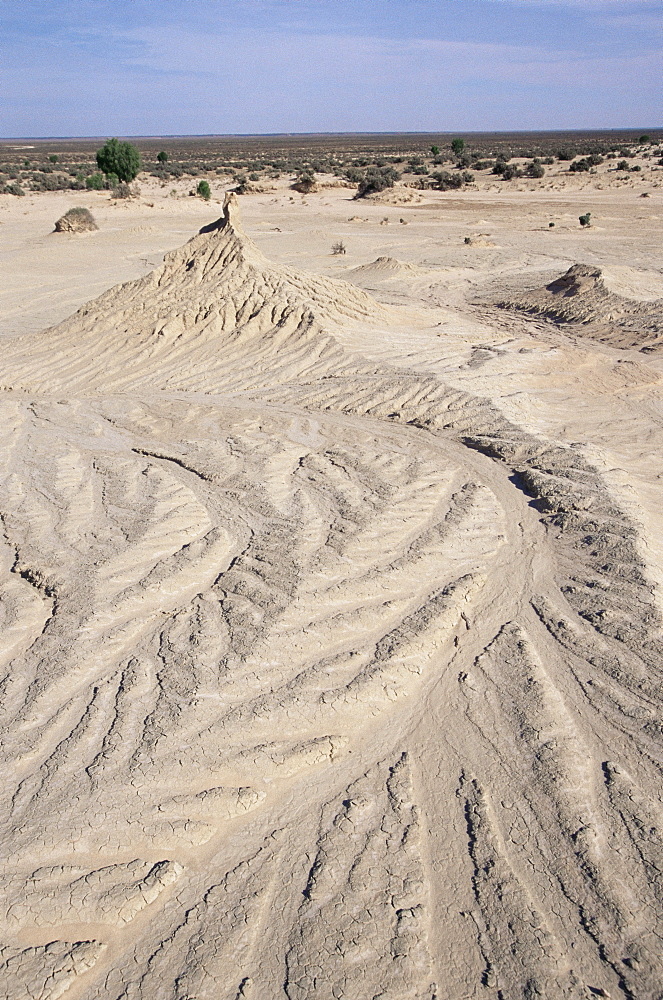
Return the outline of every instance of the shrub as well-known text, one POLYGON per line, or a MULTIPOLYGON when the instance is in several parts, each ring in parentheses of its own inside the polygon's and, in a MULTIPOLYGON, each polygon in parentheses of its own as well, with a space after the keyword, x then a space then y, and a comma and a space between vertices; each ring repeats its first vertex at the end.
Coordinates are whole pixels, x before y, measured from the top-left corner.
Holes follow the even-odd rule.
POLYGON ((338 241, 332 245, 332 255, 344 255, 346 252, 346 247, 342 241, 338 241))
POLYGON ((515 165, 511 164, 507 164, 504 168, 502 175, 504 181, 509 181, 517 177, 522 177, 522 171, 515 165))
POLYGON ((438 156, 440 152, 440 148, 436 145, 432 145, 430 149, 431 154, 434 156, 438 156))
POLYGON ((558 160, 562 161, 566 161, 573 160, 576 155, 575 151, 568 149, 561 149, 556 153, 558 160))
POLYGON ((15 182, 5 186, 3 193, 6 193, 21 197, 25 196, 25 193, 18 183, 15 182))
POLYGON ((91 212, 86 208, 79 205, 68 210, 55 224, 55 232, 77 232, 92 231, 98 228, 91 212))
POLYGON ((196 190, 196 194, 201 197, 205 200, 209 200, 211 196, 211 191, 209 183, 205 180, 201 180, 198 184, 196 190))
POLYGON ((169 154, 163 150, 158 153, 156 158, 158 163, 163 164, 167 162, 169 158, 169 154))
POLYGON ((460 157, 465 147, 465 141, 461 138, 454 138, 451 143, 451 148, 453 152, 456 157, 460 157))
POLYGON ((50 191, 67 190, 72 186, 72 182, 70 178, 66 176, 54 174, 46 174, 40 173, 38 174, 33 174, 31 178, 31 185, 34 191, 50 191))
POLYGON ((364 172, 358 168, 350 166, 352 167, 346 168, 345 175, 350 182, 354 184, 359 184, 363 180, 364 176, 364 172))
POLYGON ((128 142, 120 142, 114 138, 106 143, 96 154, 97 165, 102 172, 108 176, 115 175, 120 181, 130 182, 138 175, 141 165, 139 149, 128 142))
POLYGON ((132 194, 130 186, 124 182, 120 182, 112 188, 111 194, 114 199, 124 199, 131 198, 132 194))
POLYGON ((472 159, 469 155, 465 153, 460 156, 456 163, 456 169, 464 169, 472 165, 472 159))
POLYGON ((58 156, 54 154, 48 157, 50 163, 55 164, 58 162, 58 156))
POLYGON ((86 178, 85 182, 87 189, 98 190, 103 190, 105 186, 105 179, 102 173, 94 173, 86 178))
POLYGON ((307 171, 299 174, 295 181, 292 185, 292 189, 304 194, 308 194, 316 190, 316 182, 314 174, 311 172, 307 171))
POLYGON ((582 227, 590 227, 590 221, 591 213, 587 212, 586 214, 579 216, 579 222, 582 227))
POLYGON ((484 170, 493 168, 495 164, 495 160, 487 160, 479 159, 481 160, 476 160, 473 164, 474 169, 479 170, 484 170))
POLYGON ((570 172, 588 172, 591 165, 588 158, 584 158, 575 161, 570 164, 569 169, 570 172))
POLYGON ((452 174, 445 170, 443 171, 438 171, 432 174, 432 179, 434 180, 436 189, 442 191, 457 189, 463 186, 463 174, 452 174))
POLYGON ((622 170, 626 171, 629 170, 629 165, 627 159, 622 159, 617 163, 616 168, 618 170, 622 170))
POLYGON ((646 144, 650 142, 650 136, 646 134, 640 136, 638 140, 640 144, 646 144))
POLYGON ((359 182, 356 197, 361 198, 373 193, 378 193, 386 189, 394 186, 395 181, 399 179, 400 175, 393 167, 378 168, 372 167, 367 170, 365 174, 359 182))
POLYGON ((536 179, 542 178, 545 174, 545 170, 543 166, 540 162, 534 161, 528 165, 527 170, 527 176, 536 179))

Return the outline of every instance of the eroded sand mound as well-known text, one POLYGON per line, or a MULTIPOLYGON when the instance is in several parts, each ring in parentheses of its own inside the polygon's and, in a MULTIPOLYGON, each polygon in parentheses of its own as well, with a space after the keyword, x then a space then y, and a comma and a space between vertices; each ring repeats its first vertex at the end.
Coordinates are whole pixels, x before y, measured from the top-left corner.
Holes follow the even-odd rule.
POLYGON ((347 331, 370 327, 386 338, 407 320, 349 284, 272 266, 241 232, 232 197, 222 219, 172 254, 152 274, 109 291, 56 328, 9 343, 3 364, 0 430, 4 470, 0 479, 3 701, 2 925, 5 996, 59 997, 73 982, 76 995, 115 1000, 310 1000, 431 1000, 435 997, 586 998, 587 994, 654 998, 661 984, 658 813, 648 789, 657 778, 661 668, 660 623, 630 523, 580 453, 526 433, 480 399, 449 387, 437 376, 346 349, 347 331))
POLYGON ((78 233, 92 231, 96 231, 98 227, 89 209, 76 207, 69 210, 60 218, 55 222, 54 232, 67 232, 78 233))
POLYGON ((362 198, 363 201, 396 206, 410 204, 418 204, 424 201, 423 196, 418 190, 403 185, 397 184, 390 188, 387 188, 380 192, 375 192, 362 198))
POLYGON ((543 287, 511 296, 498 302, 501 307, 518 309, 544 315, 559 323, 574 324, 577 332, 620 348, 659 349, 663 346, 663 298, 652 301, 636 301, 614 293, 607 288, 600 269, 577 263, 561 276, 543 287))
POLYGON ((354 268, 349 272, 353 277, 364 278, 386 278, 396 277, 406 274, 417 274, 421 269, 412 263, 400 261, 394 258, 386 256, 380 256, 374 261, 354 268))

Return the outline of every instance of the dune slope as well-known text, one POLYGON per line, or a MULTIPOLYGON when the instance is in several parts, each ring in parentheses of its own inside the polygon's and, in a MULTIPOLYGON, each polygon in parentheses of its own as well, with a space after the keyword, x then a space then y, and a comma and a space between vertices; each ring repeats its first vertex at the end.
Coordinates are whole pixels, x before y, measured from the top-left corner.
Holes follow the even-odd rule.
POLYGON ((446 385, 438 376, 346 348, 341 331, 367 326, 385 337, 411 320, 349 284, 273 266, 241 231, 232 195, 219 219, 143 278, 111 289, 58 326, 8 343, 2 365, 0 482, 2 658, 2 952, 7 997, 181 1000, 514 998, 661 995, 660 814, 649 790, 659 779, 661 623, 632 524, 578 450, 543 439, 507 420, 491 403, 446 385))

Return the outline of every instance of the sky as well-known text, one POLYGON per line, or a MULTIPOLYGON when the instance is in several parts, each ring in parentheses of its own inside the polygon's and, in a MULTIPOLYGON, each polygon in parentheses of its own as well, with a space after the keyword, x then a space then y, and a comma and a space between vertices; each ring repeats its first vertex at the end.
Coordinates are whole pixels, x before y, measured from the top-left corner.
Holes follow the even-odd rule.
POLYGON ((323 132, 450 132, 655 127, 663 121, 661 97, 663 6, 659 0, 0 0, 0 137, 185 135, 323 132))

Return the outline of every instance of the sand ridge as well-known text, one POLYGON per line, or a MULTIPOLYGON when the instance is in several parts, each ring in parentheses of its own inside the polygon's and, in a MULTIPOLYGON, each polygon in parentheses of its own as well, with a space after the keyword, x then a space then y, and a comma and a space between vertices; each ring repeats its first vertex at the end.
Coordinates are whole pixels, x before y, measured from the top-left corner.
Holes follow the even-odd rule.
MULTIPOLYGON (((0 878, 7 995, 192 998, 658 997, 661 608, 639 525, 605 477, 602 460, 553 432, 498 389, 508 365, 531 382, 556 359, 565 335, 523 315, 475 312, 473 345, 437 325, 457 307, 454 291, 432 275, 429 293, 448 297, 439 304, 381 302, 342 279, 273 261, 248 238, 231 195, 220 217, 145 275, 108 290, 55 327, 7 342, 1 378, 4 857, 0 878)), ((399 267, 395 280, 421 282, 421 272, 399 267)), ((604 380, 608 355, 599 355, 595 378, 604 380)))

